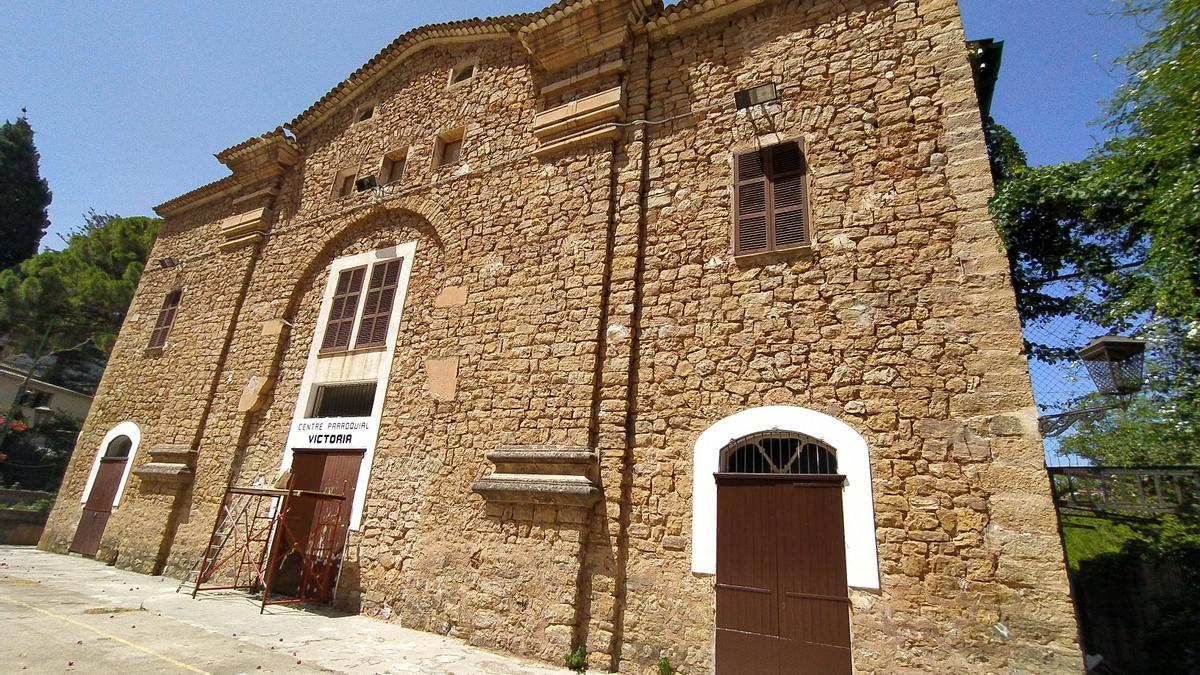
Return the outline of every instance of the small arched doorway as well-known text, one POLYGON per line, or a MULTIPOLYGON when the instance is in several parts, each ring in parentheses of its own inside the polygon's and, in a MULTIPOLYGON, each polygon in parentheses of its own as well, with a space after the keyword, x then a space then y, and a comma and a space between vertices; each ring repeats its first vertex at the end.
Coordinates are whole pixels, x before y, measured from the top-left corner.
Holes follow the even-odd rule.
POLYGON ((773 431, 737 438, 721 450, 717 482, 716 647, 716 673, 818 673, 835 675, 852 673, 842 493, 845 477, 839 473, 835 450, 803 434, 773 431))
POLYGON ((88 556, 94 556, 97 551, 102 535, 118 497, 121 486, 127 473, 126 469, 135 445, 135 440, 123 432, 114 436, 110 433, 110 438, 102 446, 97 468, 87 496, 81 518, 69 550, 88 556))

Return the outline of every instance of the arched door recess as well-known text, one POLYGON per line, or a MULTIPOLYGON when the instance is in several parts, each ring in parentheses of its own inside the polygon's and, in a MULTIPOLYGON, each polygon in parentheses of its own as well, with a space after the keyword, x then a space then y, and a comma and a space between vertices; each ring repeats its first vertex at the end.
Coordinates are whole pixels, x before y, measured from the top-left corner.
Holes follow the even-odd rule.
POLYGON ((838 474, 836 451, 812 438, 798 433, 764 432, 733 440, 720 452, 720 470, 716 475, 717 492, 716 637, 716 669, 718 673, 780 673, 809 672, 835 675, 852 673, 842 497, 845 476, 838 474))
POLYGON ((132 457, 140 440, 140 432, 135 424, 124 423, 112 429, 103 439, 83 495, 84 509, 74 537, 68 550, 92 557, 97 552, 102 535, 114 507, 119 501, 126 480, 132 457))

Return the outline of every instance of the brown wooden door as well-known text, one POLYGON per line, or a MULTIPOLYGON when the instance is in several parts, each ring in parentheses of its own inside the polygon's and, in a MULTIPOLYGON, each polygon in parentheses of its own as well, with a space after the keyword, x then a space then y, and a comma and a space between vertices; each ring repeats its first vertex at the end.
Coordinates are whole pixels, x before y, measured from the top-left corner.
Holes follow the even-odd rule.
POLYGON ((105 457, 100 460, 100 464, 81 518, 69 550, 93 557, 97 552, 101 537, 111 514, 113 504, 128 458, 124 457, 112 458, 105 457))
POLYGON ((718 674, 761 673, 806 673, 835 675, 852 672, 841 493, 843 476, 756 476, 741 474, 718 474, 716 663, 718 674))
POLYGON ((340 566, 350 518, 359 469, 363 456, 363 451, 318 451, 296 450, 291 469, 293 489, 344 495, 341 502, 301 496, 290 498, 280 543, 290 554, 285 557, 272 584, 273 592, 299 597, 325 596, 323 589, 332 589, 332 582, 340 566))

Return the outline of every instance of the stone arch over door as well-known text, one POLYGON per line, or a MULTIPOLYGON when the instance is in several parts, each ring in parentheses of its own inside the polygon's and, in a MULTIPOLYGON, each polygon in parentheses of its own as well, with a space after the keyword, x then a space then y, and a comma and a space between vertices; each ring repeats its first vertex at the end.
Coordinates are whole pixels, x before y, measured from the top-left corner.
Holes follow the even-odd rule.
POLYGON ((838 471, 847 478, 842 494, 848 585, 855 588, 879 589, 879 572, 870 471, 870 458, 867 443, 852 427, 833 417, 810 409, 796 406, 764 406, 744 410, 719 420, 702 433, 694 445, 692 511, 692 572, 712 576, 716 571, 716 550, 717 490, 714 475, 721 470, 721 453, 734 441, 760 433, 774 431, 804 435, 826 445, 837 454, 838 471))
POLYGON ((82 495, 84 506, 80 520, 68 550, 88 556, 96 555, 105 529, 113 510, 119 502, 121 494, 127 481, 137 447, 140 443, 140 431, 135 424, 127 422, 116 426, 108 432, 99 446, 88 481, 82 495))
MULTIPOLYGON (((317 282, 331 270, 337 261, 351 258, 366 262, 383 250, 403 261, 399 291, 395 298, 394 322, 399 322, 403 314, 409 277, 415 269, 416 255, 445 255, 445 246, 439 230, 445 227, 445 218, 437 205, 427 200, 405 198, 372 207, 345 219, 331 220, 328 233, 317 242, 319 249, 300 266, 288 255, 274 257, 280 267, 281 285, 289 289, 281 317, 292 329, 281 333, 271 357, 270 390, 260 395, 273 402, 279 385, 281 368, 293 358, 303 358, 295 401, 288 399, 281 411, 294 403, 297 407, 284 413, 294 420, 311 392, 305 390, 312 385, 319 336, 321 332, 320 309, 328 300, 330 278, 326 277, 323 287, 317 282), (290 339, 297 328, 312 329, 312 340, 298 357, 290 354, 295 344, 306 344, 290 339), (317 296, 312 325, 299 319, 315 292, 317 296), (388 243, 381 248, 357 250, 367 241, 374 239, 388 243)), ((374 442, 364 451, 351 510, 350 529, 359 530, 368 492, 367 488, 375 455, 374 442)), ((379 423, 390 377, 395 338, 390 337, 382 360, 388 366, 377 373, 379 388, 373 418, 379 423)), ((279 457, 279 471, 291 467, 292 447, 286 443, 279 457)), ((273 408, 259 404, 254 412, 253 421, 264 418, 273 408)), ((269 465, 256 466, 256 470, 266 470, 269 465)))
MULTIPOLYGON (((288 318, 294 317, 307 289, 307 282, 323 271, 339 253, 360 238, 378 230, 386 229, 398 220, 407 220, 406 235, 398 238, 395 243, 425 237, 440 251, 445 252, 445 245, 441 237, 446 228, 445 217, 440 206, 415 198, 404 198, 373 207, 344 220, 335 220, 325 236, 313 243, 319 250, 309 258, 307 265, 296 265, 293 256, 286 254, 275 257, 280 270, 278 287, 290 289, 283 315, 288 318)), ((270 258, 272 252, 268 251, 265 256, 270 258)))
MULTIPOLYGON (((294 248, 264 251, 261 271, 257 275, 272 280, 268 290, 257 289, 263 302, 278 303, 273 312, 274 319, 288 328, 278 328, 276 340, 269 353, 266 372, 259 376, 262 386, 253 391, 253 396, 246 405, 248 412, 238 433, 237 447, 243 452, 264 420, 268 419, 283 376, 282 370, 294 345, 293 330, 306 298, 314 289, 314 281, 327 270, 340 253, 363 238, 390 228, 396 233, 394 243, 427 240, 433 244, 432 248, 444 252, 444 246, 439 233, 445 225, 445 219, 437 205, 418 198, 405 198, 363 210, 352 217, 328 220, 330 227, 311 243, 317 252, 305 251, 302 264, 298 264, 294 248), (287 288, 286 296, 275 297, 276 288, 287 288)), ((241 458, 230 463, 241 471, 241 458)), ((289 238, 279 237, 279 242, 291 242, 289 238)), ((284 243, 280 246, 294 246, 294 243, 284 243)))
POLYGON ((111 445, 123 436, 129 438, 129 446, 128 451, 125 455, 127 460, 111 506, 115 507, 119 505, 131 471, 137 451, 141 443, 142 435, 140 428, 137 424, 131 421, 126 421, 118 424, 109 430, 103 438, 97 449, 90 472, 80 499, 80 503, 86 503, 91 493, 102 460, 111 445))

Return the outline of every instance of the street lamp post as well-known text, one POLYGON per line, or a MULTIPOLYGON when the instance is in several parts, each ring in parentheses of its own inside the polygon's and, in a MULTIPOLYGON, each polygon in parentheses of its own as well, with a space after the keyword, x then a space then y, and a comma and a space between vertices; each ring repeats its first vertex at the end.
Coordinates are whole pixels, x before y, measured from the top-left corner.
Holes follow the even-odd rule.
POLYGON ((1039 429, 1044 436, 1051 437, 1061 435, 1078 421, 1099 419, 1103 412, 1127 406, 1127 397, 1141 390, 1143 378, 1145 342, 1140 340, 1116 336, 1104 336, 1095 339, 1078 352, 1099 393, 1107 395, 1121 397, 1121 402, 1039 417, 1039 429))

